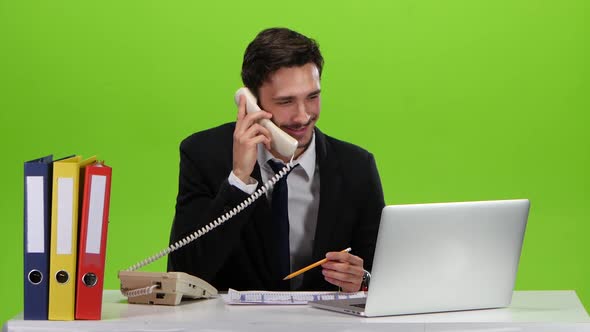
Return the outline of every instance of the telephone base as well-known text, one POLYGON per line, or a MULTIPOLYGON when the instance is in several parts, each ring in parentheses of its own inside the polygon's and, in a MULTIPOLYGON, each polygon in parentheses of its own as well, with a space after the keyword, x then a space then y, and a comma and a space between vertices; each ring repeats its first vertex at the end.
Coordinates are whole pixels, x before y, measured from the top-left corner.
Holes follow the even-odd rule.
POLYGON ((120 271, 118 275, 121 282, 121 292, 128 297, 128 303, 134 304, 178 305, 183 298, 195 299, 216 297, 218 293, 216 289, 208 283, 201 279, 183 272, 166 272, 168 273, 154 272, 120 271))

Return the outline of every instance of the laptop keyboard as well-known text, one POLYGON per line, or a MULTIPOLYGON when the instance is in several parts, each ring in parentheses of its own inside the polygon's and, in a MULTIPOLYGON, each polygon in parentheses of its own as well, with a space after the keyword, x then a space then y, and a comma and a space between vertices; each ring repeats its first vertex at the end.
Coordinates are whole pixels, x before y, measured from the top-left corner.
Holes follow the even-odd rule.
POLYGON ((351 306, 361 308, 365 309, 363 308, 365 308, 365 304, 367 303, 360 303, 358 304, 351 304, 351 306))

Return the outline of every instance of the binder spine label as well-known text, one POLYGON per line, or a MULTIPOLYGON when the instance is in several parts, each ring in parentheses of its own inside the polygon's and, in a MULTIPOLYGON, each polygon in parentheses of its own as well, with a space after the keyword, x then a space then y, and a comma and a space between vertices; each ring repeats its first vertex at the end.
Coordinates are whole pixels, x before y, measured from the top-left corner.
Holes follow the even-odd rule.
POLYGON ((26 176, 26 193, 27 223, 26 228, 27 232, 26 236, 27 240, 26 244, 28 253, 45 253, 45 239, 44 210, 44 199, 43 176, 26 176))
POLYGON ((91 179, 90 196, 90 200, 87 232, 86 253, 96 254, 100 254, 103 219, 106 183, 106 176, 100 175, 92 175, 91 179))
POLYGON ((57 254, 72 254, 72 244, 73 222, 73 191, 74 183, 73 178, 58 178, 58 195, 57 218, 57 254))

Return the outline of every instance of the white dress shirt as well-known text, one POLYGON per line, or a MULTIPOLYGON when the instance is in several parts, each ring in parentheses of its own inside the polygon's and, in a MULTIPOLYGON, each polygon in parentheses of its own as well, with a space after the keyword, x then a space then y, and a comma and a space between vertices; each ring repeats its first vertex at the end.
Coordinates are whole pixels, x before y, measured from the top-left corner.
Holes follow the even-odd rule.
MULTIPOLYGON (((299 165, 293 169, 287 178, 288 196, 289 232, 291 272, 299 269, 311 263, 311 259, 319 206, 320 182, 320 174, 316 161, 315 133, 308 147, 292 164, 299 165)), ((270 159, 282 162, 265 149, 263 145, 259 144, 257 160, 261 170, 262 182, 266 183, 275 173, 266 161, 270 159)), ((251 195, 256 189, 259 182, 251 178, 247 185, 231 172, 228 179, 230 184, 251 195)), ((303 274, 292 279, 291 288, 294 289, 301 285, 303 274)), ((272 187, 267 193, 267 199, 272 200, 272 187)))

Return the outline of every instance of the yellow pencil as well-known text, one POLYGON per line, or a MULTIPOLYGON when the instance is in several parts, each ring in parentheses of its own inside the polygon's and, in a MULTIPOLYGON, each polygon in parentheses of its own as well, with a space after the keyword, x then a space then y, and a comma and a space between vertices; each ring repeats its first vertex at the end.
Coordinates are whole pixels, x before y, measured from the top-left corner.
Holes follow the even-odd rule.
MULTIPOLYGON (((325 258, 305 267, 286 276, 283 280, 288 280, 305 272, 322 264, 328 261, 327 258, 325 258)), ((352 248, 348 248, 341 251, 342 252, 350 252, 352 248)))

